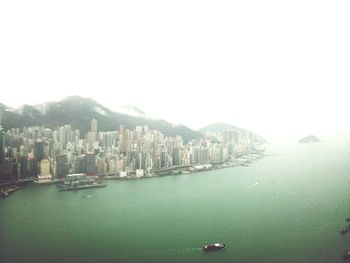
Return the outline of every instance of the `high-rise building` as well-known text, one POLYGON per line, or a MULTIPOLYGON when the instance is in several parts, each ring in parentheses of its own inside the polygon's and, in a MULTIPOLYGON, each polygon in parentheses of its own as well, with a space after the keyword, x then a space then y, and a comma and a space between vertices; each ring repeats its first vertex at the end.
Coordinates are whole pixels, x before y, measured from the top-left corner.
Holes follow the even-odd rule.
POLYGON ((68 142, 72 141, 73 135, 71 127, 71 125, 65 125, 64 128, 66 142, 68 142))
POLYGON ((48 159, 44 159, 40 161, 40 175, 43 176, 50 175, 50 163, 48 159))
POLYGON ((86 162, 86 174, 89 175, 96 175, 96 168, 97 170, 96 163, 96 155, 92 153, 88 153, 90 154, 86 154, 85 158, 86 162))
POLYGON ((27 177, 28 175, 28 160, 26 156, 21 156, 19 160, 20 168, 19 176, 21 180, 22 179, 23 179, 27 177))
POLYGON ((123 171, 124 169, 124 160, 122 159, 120 159, 116 161, 116 168, 117 172, 123 171))
POLYGON ((48 159, 44 159, 40 161, 40 171, 38 175, 38 182, 47 182, 52 180, 52 176, 50 172, 50 161, 48 159))
POLYGON ((161 164, 161 168, 166 167, 167 163, 167 159, 166 158, 167 156, 165 151, 162 151, 160 156, 161 164))
POLYGON ((119 134, 123 136, 125 132, 125 127, 122 125, 120 125, 119 128, 119 134))
POLYGON ((97 120, 96 119, 92 119, 91 122, 91 130, 92 132, 96 132, 96 134, 98 129, 97 126, 97 120))
POLYGON ((173 148, 172 153, 173 164, 176 165, 180 165, 181 163, 181 153, 180 148, 176 147, 177 148, 173 148))
POLYGON ((63 178, 69 173, 69 169, 67 160, 67 156, 65 155, 57 155, 56 158, 56 176, 58 179, 62 179, 63 178))
POLYGON ((65 129, 62 125, 62 127, 60 127, 59 132, 59 140, 64 150, 66 144, 66 140, 65 133, 66 135, 65 130, 65 129))
POLYGON ((137 131, 135 132, 142 133, 143 131, 143 126, 136 126, 135 130, 137 131))
POLYGON ((37 167, 35 164, 35 160, 32 158, 28 158, 27 161, 27 173, 28 177, 32 177, 36 175, 36 171, 37 171, 36 167, 37 167))
POLYGON ((76 172, 79 173, 86 173, 86 159, 85 155, 83 155, 79 157, 78 161, 78 165, 76 167, 76 172))
POLYGON ((43 158, 44 160, 44 146, 42 141, 36 141, 34 144, 34 157, 36 162, 40 162, 43 158))
POLYGON ((19 180, 18 179, 18 168, 16 163, 14 162, 5 162, 2 164, 0 164, 0 182, 2 181, 6 182, 19 180))

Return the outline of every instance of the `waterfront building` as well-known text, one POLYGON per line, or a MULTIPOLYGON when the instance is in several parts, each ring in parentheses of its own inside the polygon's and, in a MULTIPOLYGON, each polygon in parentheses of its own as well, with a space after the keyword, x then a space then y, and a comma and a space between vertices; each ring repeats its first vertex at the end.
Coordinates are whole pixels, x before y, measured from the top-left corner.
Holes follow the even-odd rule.
POLYGON ((108 165, 105 158, 100 158, 96 160, 96 170, 98 174, 104 174, 108 173, 108 165))
POLYGON ((160 163, 161 161, 160 165, 160 169, 161 168, 167 167, 167 155, 165 151, 162 151, 160 155, 160 163))
POLYGON ((33 157, 28 157, 27 162, 27 176, 30 177, 34 177, 36 174, 37 169, 36 168, 37 166, 35 161, 33 157))
POLYGON ((120 171, 119 174, 120 177, 122 178, 127 176, 127 172, 125 171, 120 171))
POLYGON ((116 160, 112 159, 110 161, 109 159, 108 166, 108 173, 111 174, 115 174, 117 173, 116 164, 116 160))
POLYGON ((138 177, 139 178, 144 176, 144 170, 142 169, 136 169, 136 177, 138 177))
POLYGON ((125 164, 124 159, 119 159, 117 160, 116 161, 116 171, 119 172, 124 170, 125 169, 124 162, 125 164))
POLYGON ((172 152, 172 156, 173 164, 176 165, 180 165, 181 163, 181 151, 179 147, 175 147, 177 148, 173 148, 172 152))
POLYGON ((59 179, 61 179, 65 177, 69 172, 69 168, 67 158, 68 157, 64 154, 65 155, 57 155, 56 158, 56 177, 59 179))
POLYGON ((17 181, 18 179, 18 168, 17 163, 13 162, 5 162, 1 164, 0 165, 0 182, 13 181, 17 181))
POLYGON ((78 156, 77 161, 77 166, 76 164, 75 168, 76 166, 75 173, 86 173, 86 164, 85 155, 80 155, 82 156, 78 156))
POLYGON ((28 161, 27 157, 22 155, 21 157, 20 155, 19 164, 19 178, 22 179, 26 178, 28 175, 28 161))
POLYGON ((45 175, 49 175, 50 173, 50 163, 48 159, 44 159, 40 161, 40 174, 41 176, 45 175))
POLYGON ((86 174, 89 175, 96 175, 97 170, 96 163, 96 155, 93 153, 89 153, 85 155, 86 167, 86 174))
POLYGON ((50 163, 48 159, 44 159, 40 161, 40 172, 37 177, 38 177, 38 182, 40 183, 44 182, 48 182, 52 180, 52 176, 50 172, 50 163))

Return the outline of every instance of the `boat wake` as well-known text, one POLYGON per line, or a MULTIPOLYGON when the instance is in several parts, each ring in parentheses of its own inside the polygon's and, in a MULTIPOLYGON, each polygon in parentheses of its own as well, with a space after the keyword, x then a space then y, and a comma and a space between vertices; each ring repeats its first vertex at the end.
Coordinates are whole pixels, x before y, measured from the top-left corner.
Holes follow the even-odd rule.
POLYGON ((248 188, 252 188, 260 184, 260 181, 259 180, 255 180, 257 181, 252 184, 248 186, 250 187, 248 188))
POLYGON ((202 248, 200 247, 196 247, 194 248, 190 248, 184 249, 187 251, 191 251, 202 250, 202 248))

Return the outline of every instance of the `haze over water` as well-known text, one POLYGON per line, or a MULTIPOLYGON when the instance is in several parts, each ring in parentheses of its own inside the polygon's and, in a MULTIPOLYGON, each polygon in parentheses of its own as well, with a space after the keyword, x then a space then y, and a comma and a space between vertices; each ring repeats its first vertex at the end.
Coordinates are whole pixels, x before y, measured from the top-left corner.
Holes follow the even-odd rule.
POLYGON ((342 254, 346 248, 350 248, 350 235, 342 236, 338 231, 346 224, 345 219, 350 216, 350 176, 350 137, 342 136, 335 140, 325 137, 321 143, 301 144, 267 145, 267 154, 277 154, 253 163, 248 167, 237 167, 194 174, 125 181, 108 181, 105 189, 92 189, 74 192, 59 192, 54 185, 28 185, 0 203, 0 224, 1 232, 0 261, 7 262, 215 262, 343 262, 342 254), (224 242, 227 246, 224 251, 204 253, 200 247, 207 242, 224 242))

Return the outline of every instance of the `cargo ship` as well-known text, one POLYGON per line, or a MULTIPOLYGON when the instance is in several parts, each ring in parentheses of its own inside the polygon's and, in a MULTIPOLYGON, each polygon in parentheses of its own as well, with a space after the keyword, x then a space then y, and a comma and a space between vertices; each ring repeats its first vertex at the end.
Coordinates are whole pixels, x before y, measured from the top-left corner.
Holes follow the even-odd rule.
POLYGON ((216 243, 212 244, 207 244, 202 247, 203 250, 206 251, 211 251, 220 250, 225 248, 225 244, 223 243, 216 243))
POLYGON ((101 188, 106 187, 106 184, 104 184, 95 177, 84 175, 86 174, 72 174, 74 175, 69 175, 67 176, 62 184, 57 185, 60 191, 73 191, 86 189, 95 188, 101 188))

